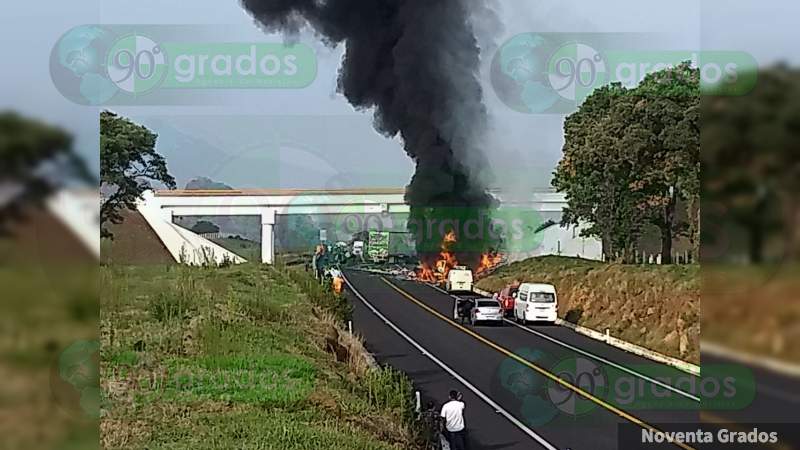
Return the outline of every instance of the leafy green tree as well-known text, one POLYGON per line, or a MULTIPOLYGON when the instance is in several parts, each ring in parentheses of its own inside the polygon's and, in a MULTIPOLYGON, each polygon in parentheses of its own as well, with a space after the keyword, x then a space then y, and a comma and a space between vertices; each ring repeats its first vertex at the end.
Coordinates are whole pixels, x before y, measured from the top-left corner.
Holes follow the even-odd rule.
POLYGON ((637 102, 632 119, 640 132, 631 144, 638 147, 641 152, 636 155, 641 163, 637 169, 639 181, 634 187, 646 194, 645 203, 639 206, 647 210, 650 222, 660 229, 662 244, 662 261, 670 264, 673 238, 680 235, 688 236, 693 242, 696 254, 699 247, 699 228, 697 210, 699 201, 700 167, 700 103, 699 70, 684 64, 648 75, 639 86, 630 92, 637 102), (688 206, 687 221, 679 220, 675 209, 681 203, 688 206))
POLYGON ((310 215, 288 215, 283 218, 279 226, 275 226, 276 241, 281 251, 308 251, 313 250, 314 246, 319 242, 319 227, 310 215))
POLYGON ((109 111, 102 111, 100 117, 100 166, 102 199, 101 208, 101 236, 112 238, 112 234, 107 228, 108 223, 119 224, 123 219, 121 211, 125 209, 135 209, 137 200, 141 198, 142 193, 151 187, 152 183, 160 183, 171 189, 175 188, 175 180, 168 172, 165 159, 155 151, 157 135, 145 127, 109 111))
POLYGON ((21 216, 26 205, 37 204, 61 185, 76 180, 96 184, 97 180, 91 173, 83 160, 74 152, 72 136, 66 131, 34 119, 24 117, 13 111, 0 112, 0 199, 0 231, 12 220, 21 216))
POLYGON ((629 255, 641 230, 643 213, 635 208, 639 202, 634 191, 629 188, 633 168, 630 161, 622 157, 620 141, 624 138, 627 116, 625 109, 633 106, 625 100, 626 89, 619 84, 613 84, 596 90, 583 104, 579 110, 567 118, 565 125, 565 138, 564 155, 557 168, 552 183, 555 188, 566 193, 568 204, 563 220, 564 224, 576 224, 580 221, 586 221, 590 226, 582 232, 588 236, 596 236, 602 239, 606 256, 611 258, 618 253, 629 255))
MULTIPOLYGON (((699 195, 699 72, 687 63, 647 76, 637 88, 627 89, 616 83, 597 89, 565 123, 564 155, 554 174, 552 185, 567 196, 568 205, 562 223, 575 224, 584 221, 590 224, 583 234, 602 238, 607 258, 622 253, 624 260, 630 260, 643 227, 649 223, 656 225, 662 233, 662 262, 671 263, 672 240, 677 235, 692 232, 696 235, 699 225, 690 225, 678 219, 675 208, 682 202, 696 208, 699 195)), ((698 214, 688 214, 693 219, 698 214)))
MULTIPOLYGON (((800 70, 780 65, 759 70, 757 87, 747 95, 734 97, 704 96, 702 107, 703 124, 701 161, 703 174, 702 197, 715 221, 729 230, 743 230, 746 242, 745 250, 751 262, 759 263, 765 260, 765 247, 770 238, 778 238, 784 257, 800 255, 798 236, 800 228, 800 203, 796 194, 800 188, 800 90, 800 70)), ((716 236, 704 235, 704 246, 709 245, 716 236)), ((713 219, 704 213, 705 221, 713 219)), ((733 248, 727 254, 734 253, 739 249, 733 248)))
POLYGON ((218 226, 211 222, 203 220, 199 220, 190 230, 198 234, 212 234, 217 233, 221 230, 218 226))

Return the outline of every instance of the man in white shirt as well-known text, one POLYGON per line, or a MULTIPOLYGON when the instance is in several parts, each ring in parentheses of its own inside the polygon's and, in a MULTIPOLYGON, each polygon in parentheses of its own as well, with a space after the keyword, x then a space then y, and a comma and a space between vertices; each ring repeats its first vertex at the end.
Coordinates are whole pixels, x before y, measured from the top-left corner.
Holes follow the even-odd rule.
POLYGON ((442 406, 440 417, 444 420, 446 433, 451 450, 466 450, 466 436, 463 413, 465 405, 462 401, 462 394, 452 389, 449 394, 450 400, 442 406))

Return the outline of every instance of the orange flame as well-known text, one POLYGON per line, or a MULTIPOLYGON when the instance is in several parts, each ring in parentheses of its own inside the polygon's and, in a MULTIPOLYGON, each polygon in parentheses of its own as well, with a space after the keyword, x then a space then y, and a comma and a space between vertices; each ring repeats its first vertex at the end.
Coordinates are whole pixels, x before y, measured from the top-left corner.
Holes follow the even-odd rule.
MULTIPOLYGON (((454 231, 450 230, 443 238, 437 259, 432 263, 423 260, 421 268, 417 272, 417 279, 422 281, 436 283, 444 283, 450 270, 459 264, 457 257, 450 249, 453 243, 457 242, 457 237, 454 231)), ((504 258, 502 254, 495 252, 488 252, 481 255, 480 262, 478 266, 475 270, 476 275, 485 274, 489 272, 503 262, 504 258)))
POLYGON ((439 283, 445 280, 450 269, 459 264, 454 253, 450 251, 450 246, 458 240, 454 230, 450 230, 443 238, 440 248, 440 252, 437 259, 432 266, 426 261, 422 261, 422 266, 417 275, 418 280, 429 282, 439 283))
POLYGON ((493 252, 482 253, 480 262, 478 267, 475 271, 476 275, 481 275, 491 271, 503 262, 504 257, 501 253, 493 252))

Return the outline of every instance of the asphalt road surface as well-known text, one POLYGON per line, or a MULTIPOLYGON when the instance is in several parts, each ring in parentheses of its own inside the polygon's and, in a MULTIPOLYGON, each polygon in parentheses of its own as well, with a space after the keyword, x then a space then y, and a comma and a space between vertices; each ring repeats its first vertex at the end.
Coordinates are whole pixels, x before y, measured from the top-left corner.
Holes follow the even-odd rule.
MULTIPOLYGON (((699 423, 699 395, 689 387, 697 384, 697 377, 619 350, 563 327, 544 325, 521 326, 510 323, 500 326, 464 326, 452 320, 454 298, 428 285, 348 270, 346 275, 351 288, 346 292, 354 307, 354 330, 364 336, 368 348, 379 362, 390 365, 408 374, 423 397, 423 404, 432 399, 439 408, 452 388, 464 393, 470 449, 606 449, 629 448, 618 444, 618 428, 655 430, 666 424, 699 423)), ((673 445, 667 448, 697 448, 690 445, 673 445)))
POLYGON ((800 379, 784 375, 768 370, 739 363, 734 361, 704 353, 700 347, 703 366, 733 367, 727 372, 741 372, 744 368, 744 374, 752 377, 755 387, 755 393, 742 408, 716 410, 705 407, 700 417, 703 422, 726 427, 732 430, 750 431, 754 428, 779 430, 782 436, 780 444, 753 446, 753 448, 776 449, 800 449, 800 433, 797 429, 800 425, 800 379))

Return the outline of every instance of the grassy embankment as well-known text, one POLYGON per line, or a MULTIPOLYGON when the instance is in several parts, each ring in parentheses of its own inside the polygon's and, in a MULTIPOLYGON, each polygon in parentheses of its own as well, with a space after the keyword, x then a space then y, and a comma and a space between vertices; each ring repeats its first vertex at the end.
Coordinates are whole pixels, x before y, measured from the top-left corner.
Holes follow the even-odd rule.
POLYGON ((260 242, 251 241, 247 239, 227 237, 228 238, 215 238, 210 240, 229 250, 251 262, 259 262, 261 257, 261 246, 260 242))
POLYGON ((800 362, 800 267, 796 263, 777 266, 703 266, 702 285, 702 339, 757 355, 764 355, 796 363, 800 362))
POLYGON ((497 291, 514 279, 530 282, 547 282, 555 285, 559 296, 559 316, 568 321, 600 331, 608 329, 613 336, 659 352, 695 363, 699 362, 700 312, 700 290, 699 267, 695 265, 622 265, 567 257, 547 256, 516 262, 500 268, 491 275, 477 282, 477 287, 491 291, 497 291))
MULTIPOLYGON (((0 308, 0 431, 3 449, 39 449, 46 448, 75 449, 96 448, 98 440, 98 421, 84 412, 77 391, 59 379, 59 354, 77 341, 97 339, 98 301, 96 265, 87 266, 76 263, 69 267, 38 263, 33 265, 12 265, 0 263, 0 285, 2 289, 0 308)), ((85 383, 97 385, 97 378, 86 372, 85 383)), ((92 406, 84 404, 88 411, 92 406)))
POLYGON ((108 448, 165 448, 358 449, 418 448, 413 427, 411 385, 406 377, 390 369, 374 368, 360 340, 340 328, 347 311, 347 303, 332 296, 303 272, 265 266, 245 265, 220 269, 197 269, 182 267, 105 267, 101 269, 102 306, 101 329, 101 381, 108 398, 106 413, 101 422, 101 443, 108 448))

